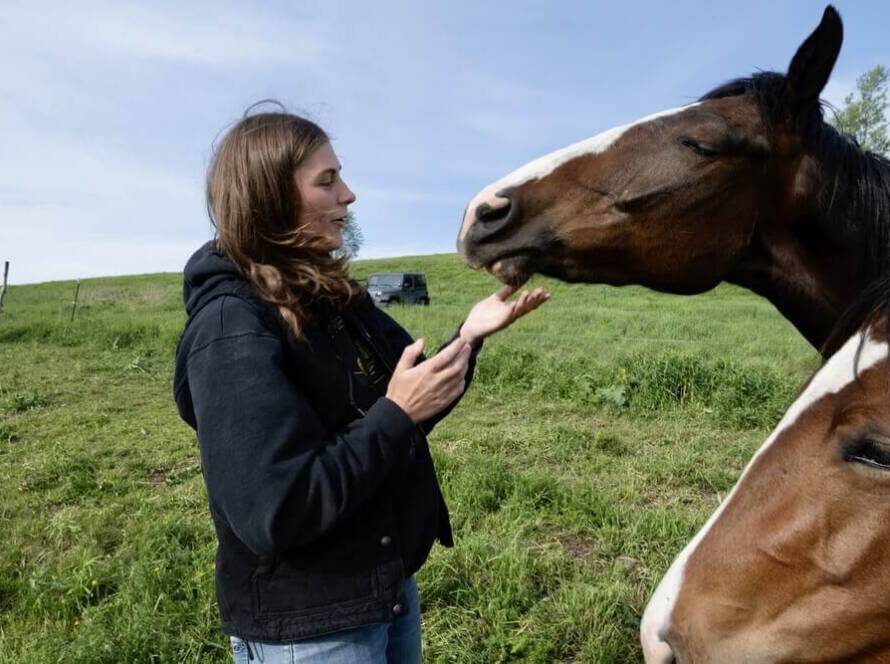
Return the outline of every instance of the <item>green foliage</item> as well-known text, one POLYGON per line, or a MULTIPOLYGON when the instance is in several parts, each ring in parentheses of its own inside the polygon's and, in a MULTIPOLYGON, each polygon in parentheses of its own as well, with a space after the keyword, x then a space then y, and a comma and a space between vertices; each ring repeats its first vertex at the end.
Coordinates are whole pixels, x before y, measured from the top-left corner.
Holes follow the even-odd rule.
POLYGON ((357 257, 364 242, 364 236, 362 231, 355 218, 354 212, 349 211, 346 216, 345 223, 342 231, 343 243, 341 248, 337 253, 342 256, 352 259, 357 257))
POLYGON ((863 149, 886 156, 890 155, 890 138, 886 119, 888 70, 883 65, 879 65, 860 76, 857 80, 857 91, 858 97, 851 93, 845 97, 843 108, 836 113, 833 124, 841 132, 855 138, 863 149))
POLYGON ((790 401, 798 385, 798 380, 780 374, 768 367, 746 367, 725 359, 710 360, 688 355, 666 355, 662 356, 639 356, 631 358, 621 373, 630 394, 630 406, 641 412, 655 412, 677 408, 699 408, 714 415, 720 421, 743 427, 763 427, 777 423, 790 401))
POLYGON ((679 409, 706 412, 716 421, 744 428, 768 426, 778 421, 798 386, 798 379, 765 366, 750 366, 726 359, 711 359, 695 355, 672 352, 654 354, 649 351, 621 358, 611 367, 602 367, 587 357, 573 357, 569 360, 557 360, 528 351, 502 346, 480 357, 476 378, 477 388, 491 394, 530 394, 537 398, 559 399, 614 413, 628 411, 641 416, 659 416, 679 409))
MULTIPOLYGON (((724 286, 693 299, 658 295, 642 289, 571 285, 535 280, 553 291, 552 300, 542 309, 484 344, 474 383, 458 408, 432 432, 431 447, 455 528, 456 548, 436 547, 419 577, 424 614, 425 658, 431 662, 640 662, 637 628, 644 605, 664 570, 716 505, 820 358, 769 304, 740 289, 724 286)), ((179 274, 82 281, 77 318, 70 320, 71 281, 10 288, 0 325, 0 524, 0 651, 13 662, 230 662, 226 641, 219 631, 213 584, 214 533, 208 512, 194 433, 179 421, 171 398, 172 358, 183 320, 179 274)), ((472 303, 498 287, 486 274, 467 270, 454 255, 357 262, 352 266, 356 278, 378 271, 426 271, 433 305, 388 311, 431 349, 448 339, 472 303)))
POLYGON ((19 441, 19 436, 14 427, 10 424, 4 422, 0 422, 0 445, 5 444, 10 444, 19 441))
POLYGON ((14 413, 20 413, 35 409, 41 408, 49 403, 48 399, 40 394, 35 390, 30 390, 23 392, 16 392, 12 394, 5 400, 4 407, 7 411, 14 413))

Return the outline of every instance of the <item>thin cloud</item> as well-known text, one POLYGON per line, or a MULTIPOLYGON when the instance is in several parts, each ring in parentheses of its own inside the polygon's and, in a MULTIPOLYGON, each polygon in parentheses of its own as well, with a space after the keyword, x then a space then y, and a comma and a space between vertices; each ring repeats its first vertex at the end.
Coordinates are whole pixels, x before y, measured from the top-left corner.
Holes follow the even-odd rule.
POLYGON ((330 52, 336 42, 326 25, 310 17, 295 19, 287 16, 271 15, 252 5, 237 8, 208 5, 201 8, 190 3, 178 3, 163 5, 141 5, 113 3, 62 4, 49 11, 34 3, 13 5, 5 14, 5 42, 20 42, 37 37, 43 49, 61 53, 75 51, 80 58, 91 53, 100 57, 133 57, 203 65, 248 67, 279 62, 317 62, 330 52), (25 32, 17 32, 12 26, 30 26, 25 32))

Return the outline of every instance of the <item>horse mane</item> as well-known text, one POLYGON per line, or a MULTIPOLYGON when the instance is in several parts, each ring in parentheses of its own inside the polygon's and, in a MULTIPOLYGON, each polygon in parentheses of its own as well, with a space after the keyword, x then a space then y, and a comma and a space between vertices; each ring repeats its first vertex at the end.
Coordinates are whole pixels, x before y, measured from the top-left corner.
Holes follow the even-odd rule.
POLYGON ((885 333, 890 343, 890 273, 885 273, 874 280, 859 294, 854 302, 847 308, 833 328, 821 350, 822 356, 827 359, 841 348, 846 341, 855 334, 874 323, 879 316, 883 315, 885 320, 885 333))
MULTIPOLYGON (((823 119, 823 102, 818 102, 798 113, 797 129, 804 145, 818 160, 826 185, 821 191, 814 207, 820 216, 817 221, 830 238, 843 245, 858 245, 862 247, 861 261, 866 280, 871 281, 886 273, 890 260, 890 161, 879 155, 863 150, 854 138, 842 134, 823 119)), ((768 131, 772 134, 787 111, 784 93, 786 76, 775 72, 759 72, 750 77, 736 79, 720 85, 701 97, 699 101, 744 95, 754 95, 768 131)))

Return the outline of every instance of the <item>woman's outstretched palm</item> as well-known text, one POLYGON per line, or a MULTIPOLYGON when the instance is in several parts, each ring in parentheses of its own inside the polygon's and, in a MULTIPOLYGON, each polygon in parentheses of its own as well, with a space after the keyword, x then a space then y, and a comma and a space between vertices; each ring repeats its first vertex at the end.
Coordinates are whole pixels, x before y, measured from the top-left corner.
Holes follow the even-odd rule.
POLYGON ((471 344, 476 344, 486 337, 509 326, 518 319, 538 307, 549 299, 549 293, 541 288, 537 288, 532 291, 524 291, 514 300, 506 299, 516 292, 517 288, 512 286, 506 286, 498 292, 482 300, 473 306, 461 328, 460 336, 471 344))

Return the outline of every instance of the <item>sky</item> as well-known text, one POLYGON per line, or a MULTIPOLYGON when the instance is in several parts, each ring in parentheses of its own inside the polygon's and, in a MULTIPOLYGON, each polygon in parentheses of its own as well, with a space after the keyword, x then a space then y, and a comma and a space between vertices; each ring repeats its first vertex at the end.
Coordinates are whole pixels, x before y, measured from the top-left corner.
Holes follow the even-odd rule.
MULTIPOLYGON (((346 180, 358 197, 352 208, 366 239, 359 258, 452 252, 466 202, 482 187, 536 157, 650 113, 688 103, 721 82, 759 70, 785 71, 796 48, 818 23, 825 3, 808 0, 727 2, 598 2, 590 0, 551 2, 406 1, 190 2, 26 2, 4 0, 0 30, 0 261, 10 260, 10 284, 114 275, 180 271, 189 255, 213 234, 204 203, 204 178, 215 140, 255 101, 272 97, 319 123, 332 137, 346 180)), ((835 4, 844 20, 844 46, 823 98, 839 107, 861 74, 879 64, 890 65, 890 4, 883 0, 841 0, 835 4)))

